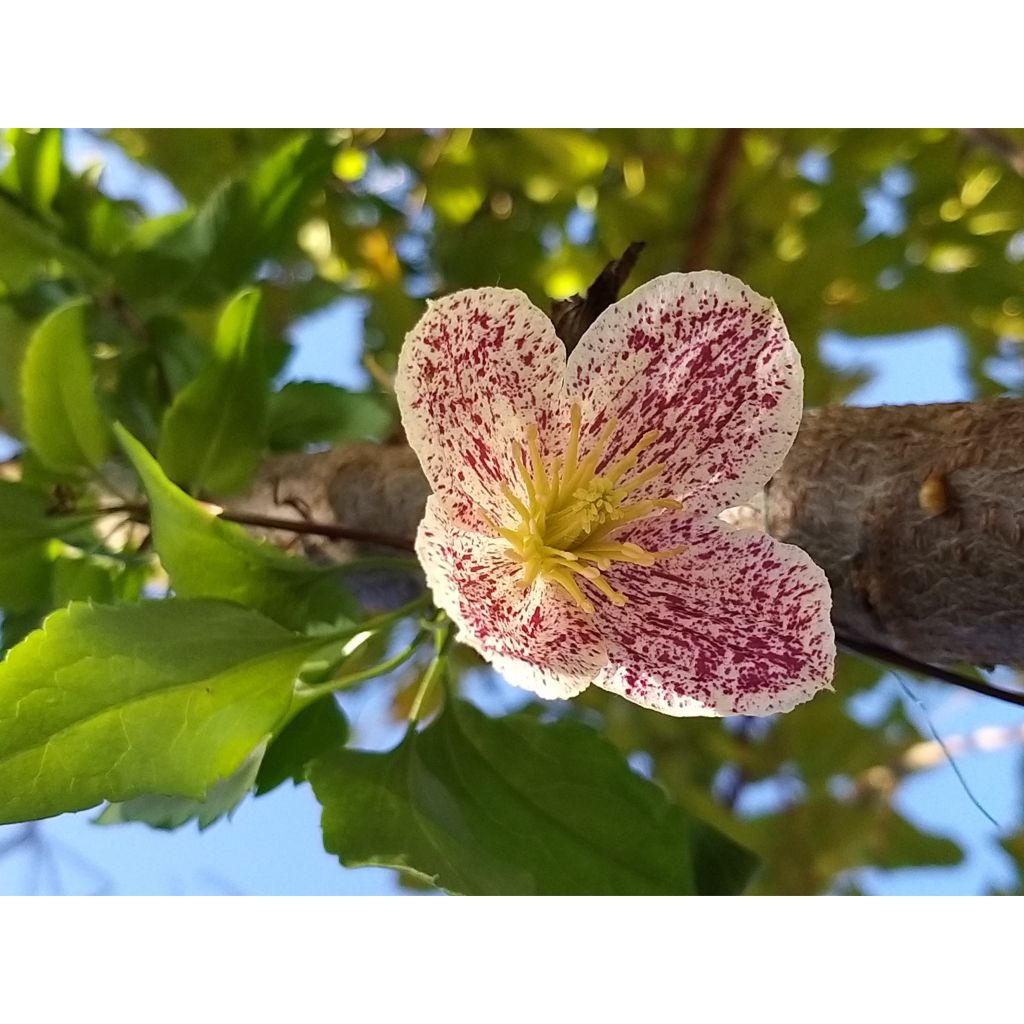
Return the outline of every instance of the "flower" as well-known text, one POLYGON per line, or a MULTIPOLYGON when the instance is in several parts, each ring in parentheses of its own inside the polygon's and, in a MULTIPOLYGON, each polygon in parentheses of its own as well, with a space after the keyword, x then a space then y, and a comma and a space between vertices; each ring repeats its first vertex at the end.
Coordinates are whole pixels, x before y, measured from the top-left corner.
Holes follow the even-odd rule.
POLYGON ((458 292, 434 302, 402 346, 396 384, 404 427, 432 488, 415 546, 436 602, 459 627, 459 635, 512 683, 546 698, 572 698, 591 683, 670 715, 766 714, 790 709, 830 685, 835 654, 828 582, 806 553, 759 532, 734 529, 718 514, 752 497, 778 469, 795 436, 802 410, 802 369, 776 305, 726 274, 705 272, 659 277, 603 312, 568 358, 551 322, 522 292, 493 288, 458 292))

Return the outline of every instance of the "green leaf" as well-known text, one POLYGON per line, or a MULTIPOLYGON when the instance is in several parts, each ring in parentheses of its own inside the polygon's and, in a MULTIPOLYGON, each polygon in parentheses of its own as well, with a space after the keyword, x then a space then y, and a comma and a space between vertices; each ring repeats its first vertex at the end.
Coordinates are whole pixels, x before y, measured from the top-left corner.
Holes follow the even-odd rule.
POLYGON ((351 392, 325 382, 299 381, 289 383, 270 396, 269 431, 270 447, 274 450, 296 450, 308 444, 331 443, 354 439, 382 440, 391 428, 394 418, 390 406, 383 397, 375 394, 351 392))
POLYGON ((178 597, 220 599, 251 607, 288 627, 302 630, 311 621, 337 622, 342 617, 351 618, 355 611, 354 602, 332 577, 330 571, 289 556, 269 544, 255 540, 240 527, 217 518, 168 480, 155 460, 138 441, 119 425, 114 427, 121 444, 138 473, 149 499, 154 545, 178 597))
POLYGON ((22 364, 31 334, 31 324, 20 316, 7 303, 0 303, 0 402, 3 408, 3 425, 8 433, 19 434, 22 414, 21 409, 20 376, 22 364))
POLYGON ((72 537, 84 527, 82 518, 47 516, 47 497, 18 483, 0 480, 0 608, 20 613, 49 606, 54 555, 53 539, 62 536, 72 537))
POLYGON ((109 432, 94 391, 92 367, 85 334, 86 305, 76 301, 62 306, 49 315, 33 333, 24 358, 21 375, 21 392, 25 433, 30 446, 45 466, 57 473, 71 475, 100 466, 108 453, 109 432))
POLYGON ((141 822, 161 830, 174 830, 194 819, 202 831, 225 816, 229 816, 253 788, 267 745, 265 740, 251 753, 234 773, 214 783, 203 800, 192 800, 187 798, 158 795, 141 796, 125 802, 109 804, 94 821, 98 824, 107 825, 141 822))
POLYGON ((439 719, 388 754, 343 750, 321 757, 309 767, 310 780, 323 807, 324 846, 348 866, 376 865, 402 869, 452 892, 471 894, 693 894, 695 889, 687 820, 656 785, 634 774, 619 753, 590 728, 569 719, 546 724, 524 714, 492 720, 465 703, 452 701, 439 719))
POLYGON ((61 133, 59 129, 49 128, 32 132, 24 129, 10 129, 6 140, 14 152, 13 158, 0 175, 0 184, 15 192, 26 206, 41 213, 49 213, 59 188, 62 164, 61 147, 61 133))
POLYGON ((321 699, 299 712, 270 745, 256 778, 256 794, 263 795, 289 779, 297 783, 305 781, 307 765, 318 757, 336 749, 343 748, 348 738, 348 723, 334 697, 321 699))
POLYGON ((237 294, 225 308, 218 323, 211 359, 195 379, 176 396, 163 421, 157 457, 169 476, 194 492, 230 493, 245 488, 260 462, 266 445, 267 381, 262 332, 259 327, 260 293, 251 289, 237 294))
POLYGON ((34 608, 21 612, 14 612, 4 610, 0 624, 0 652, 5 653, 19 643, 30 633, 39 628, 50 608, 34 608))
POLYGON ((109 606, 74 605, 50 615, 40 629, 13 648, 0 666, 0 823, 30 820, 155 793, 203 800, 216 782, 232 774, 281 723, 291 703, 295 678, 303 662, 323 641, 300 638, 254 612, 221 602, 171 600, 109 606))
POLYGON ((759 864, 759 858, 750 851, 719 831, 704 823, 695 821, 692 826, 692 853, 698 893, 702 895, 737 895, 743 892, 759 864))
POLYGON ((99 603, 112 603, 123 600, 134 601, 140 599, 143 587, 149 574, 149 568, 143 560, 134 561, 122 558, 71 551, 56 558, 52 565, 52 607, 61 607, 73 601, 91 601, 99 603))
POLYGON ((220 187, 192 214, 166 221, 167 229, 153 239, 151 225, 143 225, 126 269, 131 275, 131 288, 140 294, 178 290, 195 302, 208 302, 242 285, 263 259, 279 255, 279 250, 295 235, 316 190, 327 181, 335 148, 320 131, 288 140, 243 177, 220 187))

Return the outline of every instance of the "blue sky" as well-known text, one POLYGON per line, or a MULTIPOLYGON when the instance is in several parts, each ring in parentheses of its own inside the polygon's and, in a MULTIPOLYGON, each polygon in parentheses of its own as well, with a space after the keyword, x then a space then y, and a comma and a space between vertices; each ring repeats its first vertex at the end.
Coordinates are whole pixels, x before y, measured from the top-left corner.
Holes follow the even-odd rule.
MULTIPOLYGON (((140 825, 98 827, 92 824, 95 810, 34 825, 29 839, 0 858, 0 894, 35 892, 154 894, 205 893, 336 894, 385 894, 399 891, 391 872, 375 869, 345 870, 321 848, 317 805, 308 788, 287 785, 264 797, 246 800, 230 821, 219 822, 200 835, 192 825, 173 833, 161 833, 140 825)), ((896 799, 902 813, 926 830, 955 838, 969 853, 963 865, 952 869, 860 872, 857 881, 869 891, 883 893, 971 893, 1014 882, 1014 872, 996 843, 996 830, 976 808, 952 768, 947 765, 914 776, 900 787, 896 799)), ((971 397, 960 340, 952 330, 938 329, 911 336, 866 340, 827 335, 821 342, 823 358, 837 368, 865 368, 872 380, 848 400, 862 405, 959 400, 971 397)), ((966 733, 981 726, 1016 724, 1024 719, 1021 709, 942 685, 905 681, 927 710, 908 698, 896 678, 887 676, 874 697, 859 701, 858 711, 866 720, 895 694, 928 737, 931 725, 943 736, 966 733)), ((332 380, 349 387, 362 387, 359 304, 346 300, 304 322, 292 337, 298 348, 286 374, 291 378, 332 380)), ((1020 750, 1012 748, 963 756, 956 762, 972 793, 1008 832, 1021 824, 1020 750)), ((70 134, 68 156, 78 167, 101 155, 106 166, 106 186, 112 193, 140 198, 152 212, 171 211, 182 201, 157 175, 141 174, 112 147, 102 146, 84 133, 70 134)), ((347 706, 357 733, 377 747, 396 733, 386 722, 382 684, 377 684, 347 706)), ((480 703, 495 711, 493 686, 479 685, 480 703)), ((14 826, 0 830, 0 848, 25 834, 14 826)))

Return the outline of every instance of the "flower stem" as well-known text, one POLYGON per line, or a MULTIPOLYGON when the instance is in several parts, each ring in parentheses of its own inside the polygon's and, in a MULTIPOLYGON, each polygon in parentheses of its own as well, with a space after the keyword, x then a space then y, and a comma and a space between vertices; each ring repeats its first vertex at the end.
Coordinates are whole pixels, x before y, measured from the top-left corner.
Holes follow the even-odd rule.
POLYGON ((362 682, 388 673, 399 667, 413 656, 424 641, 430 636, 431 630, 424 629, 419 631, 411 643, 393 656, 364 670, 336 677, 316 685, 299 684, 295 697, 295 703, 301 708, 325 695, 350 688, 362 682))
POLYGON ((447 655, 454 636, 453 625, 442 611, 435 623, 434 642, 435 655, 422 678, 409 715, 409 727, 411 731, 419 720, 425 703, 447 662, 447 655))

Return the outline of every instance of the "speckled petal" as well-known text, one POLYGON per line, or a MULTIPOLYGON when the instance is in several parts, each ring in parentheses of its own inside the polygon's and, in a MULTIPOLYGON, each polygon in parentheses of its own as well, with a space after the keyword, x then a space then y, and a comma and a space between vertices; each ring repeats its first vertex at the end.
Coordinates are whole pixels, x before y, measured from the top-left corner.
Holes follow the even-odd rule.
POLYGON ((523 292, 494 288, 458 292, 435 301, 405 340, 398 363, 396 392, 409 445, 416 451, 432 489, 465 508, 468 502, 476 502, 490 517, 504 519, 508 509, 499 487, 516 478, 509 444, 525 440, 528 424, 539 425, 541 450, 546 453, 549 427, 559 439, 567 420, 559 398, 564 385, 565 352, 549 318, 531 304, 523 292))
POLYGON ((683 513, 675 513, 639 524, 629 539, 653 550, 686 544, 685 551, 648 568, 617 564, 605 575, 630 600, 623 608, 598 607, 610 662, 594 683, 641 705, 672 715, 761 715, 790 710, 831 685, 836 647, 830 618, 831 598, 826 576, 801 549, 775 541, 763 533, 734 529, 715 519, 691 519, 683 513))
POLYGON ((593 436, 612 415, 621 421, 602 464, 607 466, 627 452, 648 430, 659 430, 658 440, 643 452, 636 472, 658 462, 665 465, 664 473, 636 492, 636 498, 680 498, 692 511, 713 514, 750 498, 778 469, 795 436, 802 412, 802 369, 776 305, 729 275, 708 271, 691 274, 671 274, 653 280, 607 310, 586 333, 568 361, 567 395, 581 403, 584 422, 593 436))
POLYGON ((435 601, 461 629, 457 638, 475 649, 499 671, 507 681, 548 699, 568 699, 585 689, 605 663, 606 657, 597 624, 551 587, 538 584, 525 593, 518 584, 521 568, 504 556, 505 541, 464 529, 453 519, 450 508, 436 495, 430 496, 415 546, 435 601))

